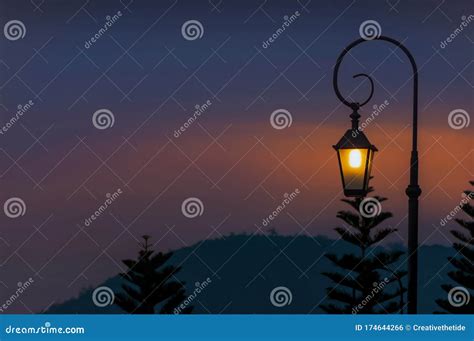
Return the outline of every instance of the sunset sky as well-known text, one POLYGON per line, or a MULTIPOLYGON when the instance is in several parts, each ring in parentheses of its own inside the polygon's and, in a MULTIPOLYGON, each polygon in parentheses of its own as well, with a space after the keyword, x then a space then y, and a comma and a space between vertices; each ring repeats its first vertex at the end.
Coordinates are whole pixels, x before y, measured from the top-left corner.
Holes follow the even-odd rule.
MULTIPOLYGON (((25 38, 16 40, 0 38, 0 127, 10 121, 20 104, 34 103, 13 126, 0 135, 0 204, 15 196, 26 202, 26 214, 14 219, 1 214, 0 245, 0 287, 11 288, 33 276, 47 293, 28 298, 27 306, 17 305, 10 312, 39 311, 119 272, 120 259, 135 255, 137 239, 145 233, 152 236, 160 250, 177 249, 204 240, 234 233, 268 232, 272 227, 280 234, 336 235, 332 228, 343 224, 335 218, 337 211, 345 208, 336 155, 332 147, 350 126, 350 110, 339 102, 332 88, 332 71, 338 55, 349 43, 359 38, 359 26, 366 20, 378 21, 383 34, 399 40, 413 52, 420 71, 419 104, 420 204, 420 243, 449 245, 451 223, 442 228, 439 221, 457 206, 473 177, 473 123, 461 129, 453 129, 448 123, 448 113, 460 108, 473 116, 473 21, 444 48, 440 46, 473 11, 472 2, 432 0, 387 2, 383 1, 259 1, 130 1, 124 8, 124 1, 50 1, 39 4, 25 0, 0 0, 1 26, 12 20, 20 20, 26 26, 25 38), (190 220, 182 214, 181 203, 190 196, 201 199, 204 209, 202 215, 190 220), (264 219, 297 187, 301 192, 270 226, 261 226, 264 219), (112 111, 115 125, 103 130, 93 127, 92 116, 99 108, 112 111), (279 130, 272 127, 269 116, 278 108, 291 112, 292 126, 279 130), (86 228, 83 222, 118 188, 123 192, 99 218, 86 228), (202 38, 186 40, 180 28, 187 20, 198 20, 203 26, 202 38), (212 103, 179 138, 172 136, 192 115, 196 104, 212 103), (261 45, 297 10, 299 15, 267 49, 261 45), (118 10, 122 15, 91 47, 84 46, 118 10)), ((374 41, 363 44, 346 57, 340 71, 341 91, 359 101, 367 95, 369 86, 351 75, 370 72, 375 81, 375 97, 360 111, 363 121, 375 106, 388 101, 388 105, 364 131, 380 151, 375 155, 372 184, 377 194, 388 198, 382 208, 395 214, 385 225, 400 229, 389 242, 406 245, 408 168, 411 143, 412 73, 407 58, 388 43, 374 41)))

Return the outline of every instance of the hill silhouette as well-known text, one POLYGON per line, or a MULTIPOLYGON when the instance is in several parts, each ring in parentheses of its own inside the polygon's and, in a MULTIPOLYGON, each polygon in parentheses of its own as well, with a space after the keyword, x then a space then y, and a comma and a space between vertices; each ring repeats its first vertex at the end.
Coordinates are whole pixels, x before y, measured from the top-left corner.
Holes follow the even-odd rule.
MULTIPOLYGON (((170 263, 183 266, 177 278, 185 283, 188 296, 209 277, 210 282, 196 297, 192 302, 194 309, 193 313, 204 314, 208 313, 245 314, 262 314, 283 313, 287 314, 324 313, 319 307, 326 294, 326 289, 332 284, 320 273, 329 270, 333 266, 324 256, 325 252, 338 253, 347 253, 352 251, 353 246, 341 240, 334 240, 321 236, 316 237, 304 236, 284 236, 273 233, 268 235, 259 234, 253 235, 242 234, 202 241, 192 246, 180 249, 175 251, 170 263), (270 294, 273 289, 280 286, 288 287, 292 294, 291 304, 276 308, 270 301, 270 294)), ((440 287, 441 281, 446 280, 450 266, 446 265, 448 256, 452 255, 452 249, 446 246, 421 246, 419 253, 419 313, 432 314, 436 309, 435 299, 446 296, 440 287)), ((102 308, 94 305, 91 298, 94 288, 83 289, 79 296, 53 306, 45 313, 66 314, 86 314, 125 313, 117 305, 110 305, 102 308)), ((122 278, 116 275, 98 286, 107 286, 116 293, 121 291, 122 278)), ((387 245, 386 248, 403 249, 400 245, 387 245)))

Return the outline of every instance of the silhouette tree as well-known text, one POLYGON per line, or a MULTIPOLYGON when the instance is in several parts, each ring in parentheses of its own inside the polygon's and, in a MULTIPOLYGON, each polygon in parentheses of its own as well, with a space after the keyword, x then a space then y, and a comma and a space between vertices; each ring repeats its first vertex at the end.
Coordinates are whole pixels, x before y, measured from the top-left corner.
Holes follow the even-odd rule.
MULTIPOLYGON (((435 301, 444 311, 453 314, 472 314, 474 311, 474 207, 469 203, 470 199, 474 198, 474 192, 471 190, 464 191, 465 199, 459 208, 468 216, 469 220, 459 219, 454 219, 461 227, 467 230, 466 232, 452 229, 450 232, 458 241, 453 242, 453 248, 456 252, 455 257, 448 257, 449 262, 456 269, 449 272, 448 277, 460 286, 456 287, 449 284, 441 285, 442 289, 448 294, 448 299, 439 299, 435 301)), ((470 181, 470 185, 474 186, 474 181, 470 181)))
MULTIPOLYGON (((349 211, 339 211, 336 216, 346 223, 350 228, 336 227, 335 230, 343 240, 357 247, 357 254, 346 254, 339 256, 332 254, 324 255, 342 271, 325 272, 321 273, 336 284, 331 288, 326 288, 327 296, 334 303, 325 303, 319 306, 327 313, 361 313, 366 314, 383 313, 403 313, 403 295, 406 290, 403 286, 402 279, 408 272, 393 270, 393 264, 397 262, 404 253, 403 251, 392 251, 376 247, 375 245, 398 230, 394 228, 377 228, 381 223, 393 216, 391 212, 382 212, 380 203, 384 202, 386 198, 375 196, 362 201, 366 198, 344 199, 340 200, 348 205, 353 209, 349 211), (398 289, 388 292, 387 287, 391 283, 396 283, 398 289)), ((371 187, 369 193, 374 191, 371 187)))
MULTIPOLYGON (((144 243, 138 244, 143 248, 139 251, 138 260, 122 260, 128 269, 126 273, 121 273, 120 276, 125 279, 126 283, 121 286, 125 293, 118 293, 115 297, 115 304, 125 311, 132 314, 155 314, 158 309, 160 314, 171 314, 175 308, 179 306, 186 298, 184 284, 171 278, 182 269, 171 265, 165 266, 165 263, 172 257, 172 252, 164 254, 160 252, 156 254, 151 250, 148 241, 151 236, 143 235, 144 243)), ((193 306, 188 306, 179 311, 187 314, 191 313, 193 306)))

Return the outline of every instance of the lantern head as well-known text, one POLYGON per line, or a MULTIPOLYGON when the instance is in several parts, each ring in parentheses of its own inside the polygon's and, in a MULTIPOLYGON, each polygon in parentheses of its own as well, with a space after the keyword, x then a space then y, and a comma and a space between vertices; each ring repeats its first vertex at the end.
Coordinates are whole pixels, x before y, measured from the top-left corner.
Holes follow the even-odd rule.
POLYGON ((363 132, 356 128, 354 128, 346 131, 346 132, 336 145, 333 146, 337 153, 344 193, 348 197, 364 197, 368 192, 368 186, 374 153, 378 150, 375 146, 371 144, 363 132))

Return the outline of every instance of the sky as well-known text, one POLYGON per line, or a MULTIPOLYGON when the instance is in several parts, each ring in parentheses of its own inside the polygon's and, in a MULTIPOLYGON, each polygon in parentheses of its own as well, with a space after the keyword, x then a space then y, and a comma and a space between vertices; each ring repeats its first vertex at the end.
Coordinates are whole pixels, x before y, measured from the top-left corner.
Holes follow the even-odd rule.
MULTIPOLYGON (((139 236, 151 234, 158 250, 171 250, 232 233, 265 233, 273 228, 279 233, 337 236, 333 229, 343 223, 336 219, 336 212, 345 208, 336 155, 332 147, 350 126, 350 110, 339 102, 332 87, 333 68, 338 55, 348 44, 361 37, 360 27, 368 21, 376 21, 380 34, 400 40, 414 54, 419 70, 419 91, 420 217, 420 243, 450 245, 449 229, 456 227, 452 222, 441 227, 441 220, 457 207, 473 176, 473 124, 468 124, 473 106, 473 58, 472 1, 341 1, 156 1, 44 1, 0 0, 0 16, 3 29, 14 19, 23 23, 21 36, 5 32, 0 38, 0 144, 0 204, 17 197, 24 203, 23 215, 13 218, 1 211, 0 248, 0 284, 6 296, 17 283, 36 277, 47 294, 31 296, 21 305, 12 308, 11 312, 39 311, 119 272, 119 260, 134 255, 139 236), (301 193, 266 227, 262 221, 296 188, 301 193), (188 198, 198 198, 199 215, 190 218, 183 214, 182 204, 188 198), (273 128, 271 114, 283 110, 292 118, 289 126, 273 128), (93 114, 103 115, 103 108, 113 116, 113 125, 99 130, 93 114), (88 226, 85 221, 113 194, 121 190, 108 208, 88 226), (177 138, 175 132, 206 103, 206 107, 177 138), (12 125, 7 127, 18 107, 33 103, 12 125), (182 29, 190 21, 199 22, 197 36, 182 29), (99 33, 108 20, 107 31, 99 33)), ((374 97, 360 112, 364 121, 382 103, 386 106, 363 131, 380 151, 375 155, 372 185, 378 195, 389 198, 381 207, 395 215, 385 225, 399 229, 389 243, 406 244, 408 167, 411 144, 412 73, 406 56, 389 43, 369 40, 355 49, 344 59, 339 76, 342 93, 360 102, 369 91, 368 83, 351 76, 362 72, 371 74, 375 83, 374 97)))

